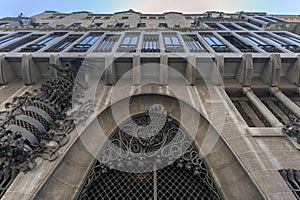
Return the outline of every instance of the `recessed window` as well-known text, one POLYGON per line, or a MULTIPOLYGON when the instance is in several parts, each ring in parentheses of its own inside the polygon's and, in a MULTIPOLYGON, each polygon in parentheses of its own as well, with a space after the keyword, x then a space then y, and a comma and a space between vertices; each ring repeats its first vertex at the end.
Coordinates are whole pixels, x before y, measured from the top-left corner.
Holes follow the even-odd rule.
POLYGON ((165 19, 165 17, 163 16, 159 16, 158 19, 165 19))
POLYGON ((43 34, 32 34, 34 35, 30 35, 30 36, 13 43, 14 44, 11 44, 5 47, 0 49, 0 52, 9 52, 14 50, 18 48, 35 40, 43 36, 43 34))
POLYGON ((224 52, 228 53, 233 51, 232 50, 218 38, 213 34, 211 33, 199 33, 201 36, 210 46, 215 52, 224 53, 224 52))
POLYGON ((118 50, 120 52, 136 52, 136 48, 138 43, 140 33, 127 33, 124 38, 118 50))
POLYGON ((160 23, 159 22, 158 27, 163 28, 168 28, 168 24, 166 23, 160 23))
POLYGON ((182 46, 176 33, 163 33, 163 37, 164 41, 165 49, 166 52, 184 52, 184 50, 182 46))
POLYGON ((157 35, 144 35, 143 37, 143 41, 142 48, 141 52, 160 52, 159 40, 159 36, 157 35))
POLYGON ((111 52, 114 47, 118 41, 120 37, 120 35, 110 34, 108 35, 106 35, 105 38, 101 41, 99 45, 95 51, 96 52, 111 52))
POLYGON ((69 52, 84 52, 88 51, 88 50, 92 45, 96 43, 96 41, 100 38, 103 33, 91 33, 87 36, 77 44, 76 43, 73 47, 69 52))
POLYGON ((54 33, 39 41, 33 44, 31 44, 27 46, 26 47, 21 49, 21 52, 35 52, 45 47, 46 46, 51 44, 56 41, 61 37, 67 33, 63 32, 56 32, 58 33, 54 33))
POLYGON ((147 19, 147 17, 145 16, 140 16, 140 19, 147 19))
POLYGON ((124 25, 124 23, 115 23, 114 27, 117 28, 122 28, 124 25))
POLYGON ((127 16, 123 16, 122 19, 129 19, 129 17, 127 16))
POLYGON ((56 44, 45 51, 46 52, 60 52, 64 50, 68 47, 74 42, 82 36, 83 35, 77 35, 79 34, 73 35, 74 34, 70 35, 69 35, 65 38, 60 41, 56 44))
POLYGON ((141 22, 137 24, 137 28, 144 27, 146 27, 146 23, 142 22, 141 22))
POLYGON ((150 16, 149 19, 157 19, 157 17, 155 16, 150 16))
POLYGON ((189 48, 190 52, 207 52, 207 51, 202 44, 197 36, 198 35, 187 34, 189 35, 184 35, 182 36, 185 42, 187 47, 189 48))

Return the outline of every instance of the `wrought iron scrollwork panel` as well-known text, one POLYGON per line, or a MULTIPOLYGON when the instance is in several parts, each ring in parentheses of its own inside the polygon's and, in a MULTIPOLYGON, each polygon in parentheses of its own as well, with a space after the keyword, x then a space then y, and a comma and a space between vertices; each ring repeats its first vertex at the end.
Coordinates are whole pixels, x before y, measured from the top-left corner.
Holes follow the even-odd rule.
POLYGON ((165 110, 159 106, 153 106, 144 114, 134 117, 115 131, 108 140, 101 151, 100 155, 100 159, 95 162, 83 186, 78 199, 116 199, 120 198, 135 199, 152 199, 156 198, 161 199, 191 198, 198 199, 221 199, 214 182, 199 153, 196 148, 187 135, 177 122, 167 114, 165 110))
POLYGON ((75 127, 72 119, 66 116, 67 111, 71 108, 73 86, 76 74, 80 65, 74 63, 69 67, 62 67, 51 65, 58 70, 59 76, 48 80, 38 89, 30 93, 28 92, 21 96, 13 98, 11 102, 5 104, 5 110, 0 112, 0 197, 4 194, 19 172, 28 172, 36 166, 35 158, 40 157, 46 160, 52 161, 56 159, 58 155, 57 152, 60 147, 66 144, 69 139, 69 134, 75 127))

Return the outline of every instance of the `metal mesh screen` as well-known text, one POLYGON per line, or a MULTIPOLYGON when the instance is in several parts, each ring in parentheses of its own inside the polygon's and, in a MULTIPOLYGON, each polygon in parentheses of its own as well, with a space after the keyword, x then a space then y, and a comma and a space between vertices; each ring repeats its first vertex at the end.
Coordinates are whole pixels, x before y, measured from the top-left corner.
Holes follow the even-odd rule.
POLYGON ((159 108, 154 108, 141 115, 132 118, 132 121, 124 124, 121 128, 116 130, 111 136, 102 150, 102 154, 99 159, 95 162, 88 175, 80 193, 78 199, 217 199, 221 199, 213 180, 198 152, 195 147, 175 120, 168 116, 167 113, 159 108))

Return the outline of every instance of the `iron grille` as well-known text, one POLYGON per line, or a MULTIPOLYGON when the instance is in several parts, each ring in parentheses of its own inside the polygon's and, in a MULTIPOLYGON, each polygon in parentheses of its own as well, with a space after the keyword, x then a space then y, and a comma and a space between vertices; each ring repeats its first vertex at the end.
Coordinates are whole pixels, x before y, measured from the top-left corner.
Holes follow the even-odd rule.
POLYGON ((221 23, 222 25, 231 30, 241 30, 230 23, 221 23))
POLYGON ((248 30, 257 30, 257 28, 252 27, 245 23, 238 23, 236 24, 248 30))
POLYGON ((245 53, 249 53, 249 52, 253 53, 257 53, 257 51, 250 45, 248 45, 243 42, 234 36, 230 34, 223 33, 219 33, 219 34, 234 46, 240 50, 241 52, 245 53))
POLYGON ((115 45, 118 41, 120 37, 120 35, 108 34, 110 35, 106 35, 104 39, 101 41, 98 47, 95 51, 96 52, 111 52, 115 45))
POLYGON ((283 169, 278 171, 280 172, 280 173, 283 178, 291 190, 294 194, 297 199, 299 200, 300 198, 300 170, 290 169, 283 169))
POLYGON ((35 52, 51 44, 57 40, 65 34, 67 34, 64 32, 56 32, 58 33, 54 33, 43 39, 33 44, 29 44, 29 45, 21 49, 20 52, 35 52))
POLYGON ((233 51, 225 44, 220 40, 212 33, 199 33, 204 40, 212 47, 215 52, 222 53, 229 53, 233 51))
POLYGON ((164 41, 165 49, 166 52, 184 52, 183 46, 182 46, 176 33, 163 33, 163 37, 164 41))
POLYGON ((207 51, 203 46, 203 44, 202 44, 197 36, 198 35, 193 35, 189 34, 187 35, 182 35, 183 38, 185 42, 187 47, 188 47, 191 52, 207 52, 207 51))
POLYGON ((143 42, 141 52, 160 52, 159 40, 159 36, 157 35, 144 35, 143 38, 143 42))
POLYGON ((79 195, 78 199, 213 199, 221 199, 214 182, 204 163, 200 158, 199 153, 175 120, 168 116, 164 110, 159 107, 151 108, 151 109, 144 114, 136 116, 115 131, 106 143, 100 154, 100 159, 96 161, 90 171, 79 195))
POLYGON ((42 34, 36 34, 32 35, 23 39, 12 44, 0 49, 1 52, 9 52, 14 50, 20 47, 37 39, 43 36, 42 34))
POLYGON ((93 32, 95 33, 91 33, 82 40, 77 44, 76 44, 68 51, 71 52, 86 52, 90 49, 92 45, 94 45, 97 41, 103 34, 103 32, 93 32))
POLYGON ((62 40, 58 43, 53 46, 45 51, 46 52, 58 52, 62 51, 68 47, 74 42, 82 36, 83 35, 79 35, 75 34, 77 35, 70 35, 66 38, 62 40))

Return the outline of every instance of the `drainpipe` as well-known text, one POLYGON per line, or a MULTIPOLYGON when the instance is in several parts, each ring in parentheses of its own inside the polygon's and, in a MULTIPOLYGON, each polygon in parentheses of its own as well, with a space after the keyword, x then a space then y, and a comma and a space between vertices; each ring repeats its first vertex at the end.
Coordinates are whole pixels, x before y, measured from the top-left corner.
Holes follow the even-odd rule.
POLYGON ((282 103, 293 113, 300 119, 300 108, 286 96, 276 87, 273 87, 269 88, 270 93, 273 95, 282 103))
POLYGON ((243 92, 254 105, 259 111, 266 119, 271 125, 273 127, 280 127, 284 126, 280 122, 269 110, 260 100, 253 92, 250 87, 244 87, 243 90, 243 92))

